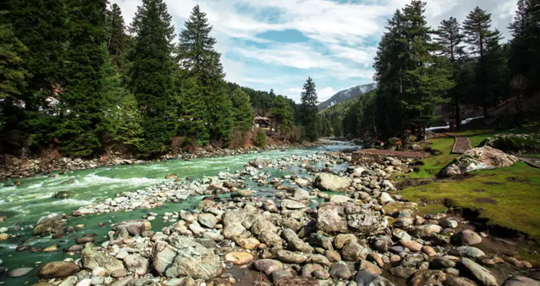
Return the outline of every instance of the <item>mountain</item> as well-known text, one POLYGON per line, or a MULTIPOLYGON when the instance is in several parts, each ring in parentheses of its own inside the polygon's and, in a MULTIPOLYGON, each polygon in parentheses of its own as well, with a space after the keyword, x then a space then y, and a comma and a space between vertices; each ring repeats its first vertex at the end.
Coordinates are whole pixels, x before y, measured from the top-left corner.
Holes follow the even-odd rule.
POLYGON ((360 96, 369 92, 377 88, 377 83, 372 83, 368 84, 355 86, 345 90, 339 92, 326 101, 319 104, 318 107, 319 111, 321 111, 336 104, 340 103, 348 99, 360 96))

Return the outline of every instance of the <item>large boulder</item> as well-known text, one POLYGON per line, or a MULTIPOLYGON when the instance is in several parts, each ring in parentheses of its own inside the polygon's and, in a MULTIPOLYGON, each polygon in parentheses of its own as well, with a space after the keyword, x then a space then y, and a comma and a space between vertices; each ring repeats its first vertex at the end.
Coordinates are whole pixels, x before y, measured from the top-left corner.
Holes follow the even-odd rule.
POLYGON ((327 191, 340 192, 344 192, 350 187, 352 183, 352 179, 348 177, 342 177, 331 174, 325 173, 320 173, 315 180, 315 185, 322 190, 327 191))
POLYGON ((254 214, 246 209, 242 209, 238 210, 234 210, 226 211, 223 216, 223 235, 226 239, 230 239, 241 236, 241 235, 248 230, 245 228, 246 222, 250 225, 253 223, 254 214))
POLYGON ((56 262, 51 262, 41 266, 38 272, 38 276, 41 278, 64 278, 78 272, 80 269, 76 264, 71 262, 58 261, 56 262))
POLYGON ((52 234, 56 234, 63 233, 66 227, 66 221, 64 220, 62 215, 56 214, 50 214, 39 219, 34 229, 34 235, 52 234))
POLYGON ((386 227, 388 222, 384 216, 382 216, 380 212, 369 209, 365 209, 352 203, 343 203, 339 204, 333 203, 326 203, 319 206, 317 217, 317 228, 320 233, 329 234, 331 235, 341 233, 352 233, 358 235, 373 235, 382 232, 386 227))
POLYGON ((180 236, 175 233, 168 238, 170 244, 162 240, 157 241, 153 249, 152 259, 154 268, 161 276, 165 276, 171 278, 182 276, 189 276, 195 279, 202 279, 207 280, 216 277, 222 273, 222 267, 220 257, 211 250, 198 243, 193 237, 180 236))
POLYGON ((512 277, 507 279, 502 285, 503 286, 540 286, 540 282, 526 277, 520 276, 516 276, 518 277, 512 277))
POLYGON ((520 160, 516 157, 505 153, 503 151, 486 146, 485 147, 470 149, 461 155, 441 171, 441 174, 445 176, 451 176, 462 175, 466 173, 478 170, 494 169, 498 168, 509 167, 520 160))
POLYGON ((151 224, 149 221, 140 219, 141 220, 131 220, 123 221, 113 226, 113 230, 117 231, 123 228, 123 229, 127 230, 128 233, 134 236, 137 235, 141 235, 144 231, 148 231, 151 230, 151 224))
POLYGON ((480 283, 481 285, 486 286, 495 286, 499 285, 496 279, 490 271, 478 264, 472 260, 467 258, 461 258, 459 265, 464 275, 469 277, 480 283))
POLYGON ((98 267, 105 269, 106 271, 110 273, 116 270, 124 269, 123 263, 119 260, 104 253, 98 251, 91 246, 86 246, 82 252, 81 259, 83 268, 93 270, 98 267))
POLYGON ((393 286, 395 285, 385 278, 381 276, 372 274, 368 271, 364 269, 360 269, 355 276, 354 281, 356 282, 357 286, 393 286))

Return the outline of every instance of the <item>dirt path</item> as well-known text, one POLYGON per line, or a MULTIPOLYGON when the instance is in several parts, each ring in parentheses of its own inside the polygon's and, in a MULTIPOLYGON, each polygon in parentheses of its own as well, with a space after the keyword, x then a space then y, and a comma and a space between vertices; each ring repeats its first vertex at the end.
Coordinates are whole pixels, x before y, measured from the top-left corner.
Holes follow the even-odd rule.
POLYGON ((452 149, 452 153, 455 154, 462 154, 464 153, 468 150, 472 149, 470 140, 467 137, 459 136, 453 133, 447 133, 448 136, 454 137, 454 144, 452 149))

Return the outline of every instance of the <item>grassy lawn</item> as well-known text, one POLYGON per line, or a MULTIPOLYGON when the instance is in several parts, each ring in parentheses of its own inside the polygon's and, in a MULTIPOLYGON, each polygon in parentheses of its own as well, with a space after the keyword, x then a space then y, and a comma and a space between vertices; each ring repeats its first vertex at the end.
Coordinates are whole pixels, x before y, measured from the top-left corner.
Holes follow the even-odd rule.
POLYGON ((497 224, 525 232, 536 238, 540 238, 540 169, 535 169, 523 163, 516 163, 514 166, 495 170, 480 171, 472 173, 470 177, 462 180, 444 180, 421 186, 408 188, 403 190, 404 197, 414 202, 426 202, 427 206, 419 208, 424 213, 446 210, 445 203, 453 206, 481 210, 481 218, 489 218, 488 224, 497 224))
POLYGON ((437 156, 433 156, 423 160, 424 165, 419 167, 420 171, 415 173, 410 174, 409 178, 418 179, 424 179, 431 178, 441 171, 444 167, 457 157, 457 155, 451 154, 451 150, 455 140, 451 137, 441 137, 439 138, 435 138, 430 140, 432 149, 438 150, 442 152, 442 154, 437 156))
MULTIPOLYGON (((517 163, 511 167, 492 170, 472 172, 469 176, 459 180, 440 180, 431 182, 425 185, 406 188, 402 192, 406 199, 419 203, 426 202, 426 206, 418 208, 422 214, 447 210, 446 205, 480 210, 480 217, 489 219, 488 224, 495 224, 518 230, 527 233, 536 239, 540 239, 540 169, 533 168, 524 163, 517 163)), ((441 155, 431 157, 423 160, 424 165, 419 168, 419 172, 408 174, 408 178, 415 179, 430 179, 459 155, 450 154, 454 141, 452 137, 440 137, 430 140, 431 148, 441 151, 441 155)), ((457 133, 460 135, 469 137, 473 147, 488 137, 503 133, 525 133, 532 132, 532 128, 537 129, 539 125, 532 125, 524 128, 504 131, 486 130, 474 130, 457 133)), ((540 155, 528 155, 532 157, 540 157, 540 155)))

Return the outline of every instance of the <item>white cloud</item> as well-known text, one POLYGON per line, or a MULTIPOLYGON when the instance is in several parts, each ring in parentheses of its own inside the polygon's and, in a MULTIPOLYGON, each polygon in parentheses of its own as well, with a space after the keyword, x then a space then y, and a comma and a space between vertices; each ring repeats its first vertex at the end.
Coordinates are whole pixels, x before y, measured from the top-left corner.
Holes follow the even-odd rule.
MULTIPOLYGON (((372 66, 376 51, 376 43, 384 31, 387 19, 398 9, 403 8, 411 0, 365 0, 357 1, 307 0, 165 0, 177 30, 181 30, 193 7, 198 4, 208 16, 209 21, 213 27, 213 35, 218 41, 216 48, 221 54, 227 80, 265 90, 272 88, 298 99, 303 81, 310 75, 316 83, 325 87, 318 90, 321 102, 344 87, 371 81, 373 70, 372 66), (264 32, 294 30, 300 32, 310 40, 299 43, 289 43, 260 38, 260 34, 264 32), (248 45, 248 41, 260 43, 256 46, 248 45), (287 88, 292 86, 299 88, 287 88)), ((493 26, 497 28, 509 39, 507 27, 513 17, 517 0, 424 0, 427 2, 426 13, 428 24, 437 29, 441 20, 454 16, 461 22, 477 5, 492 14, 493 26)), ((121 5, 126 22, 130 22, 142 0, 110 0, 121 5)))

